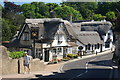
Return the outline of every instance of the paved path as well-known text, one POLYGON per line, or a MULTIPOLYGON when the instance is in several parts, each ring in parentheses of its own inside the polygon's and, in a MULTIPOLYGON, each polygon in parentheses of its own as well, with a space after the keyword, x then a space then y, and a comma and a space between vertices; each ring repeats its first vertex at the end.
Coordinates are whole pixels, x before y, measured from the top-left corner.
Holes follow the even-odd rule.
MULTIPOLYGON (((53 75, 55 74, 53 73, 60 73, 61 67, 63 65, 67 63, 75 61, 84 59, 89 58, 94 56, 97 56, 107 54, 111 52, 110 50, 106 51, 101 53, 99 53, 96 55, 96 54, 84 56, 82 58, 78 59, 70 60, 66 62, 62 62, 57 64, 46 65, 46 67, 44 71, 32 72, 29 74, 16 74, 6 75, 2 75, 3 80, 5 79, 3 78, 35 78, 40 76, 39 74, 43 75, 41 76, 53 75), (36 76, 37 75, 39 76, 36 76)), ((113 72, 115 75, 115 77, 118 77, 117 72, 118 74, 117 66, 115 65, 113 66, 114 70, 113 72)), ((114 76, 114 75, 113 74, 113 76, 114 76)))

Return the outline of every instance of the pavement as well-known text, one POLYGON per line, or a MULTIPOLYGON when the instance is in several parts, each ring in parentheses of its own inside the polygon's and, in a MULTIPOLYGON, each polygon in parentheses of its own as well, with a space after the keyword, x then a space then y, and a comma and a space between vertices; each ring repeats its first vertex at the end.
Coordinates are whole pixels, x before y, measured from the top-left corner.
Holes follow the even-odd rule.
MULTIPOLYGON (((67 63, 74 61, 81 60, 95 56, 98 56, 110 53, 113 51, 109 50, 107 51, 106 51, 96 54, 98 55, 95 54, 84 56, 81 58, 70 60, 65 62, 61 62, 56 64, 53 64, 47 65, 47 63, 44 71, 31 72, 30 74, 16 74, 4 75, 0 76, 2 77, 2 80, 6 79, 7 78, 36 78, 40 76, 35 76, 39 74, 40 75, 41 73, 42 76, 53 75, 54 75, 55 72, 60 73, 61 73, 61 66, 67 63)), ((110 61, 111 66, 113 69, 111 73, 111 77, 110 75, 111 79, 112 80, 120 80, 119 75, 120 77, 120 71, 118 69, 117 65, 111 62, 110 61)))

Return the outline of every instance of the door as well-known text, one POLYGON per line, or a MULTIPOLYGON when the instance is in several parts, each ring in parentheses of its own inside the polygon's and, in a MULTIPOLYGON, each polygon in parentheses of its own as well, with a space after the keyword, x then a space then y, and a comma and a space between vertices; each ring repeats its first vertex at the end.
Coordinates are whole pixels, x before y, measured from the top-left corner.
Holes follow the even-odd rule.
POLYGON ((49 50, 45 49, 44 54, 45 52, 44 61, 47 62, 49 61, 49 50))
POLYGON ((65 47, 63 47, 63 58, 67 56, 67 48, 65 47))
POLYGON ((102 48, 103 48, 101 43, 100 52, 102 52, 102 48))

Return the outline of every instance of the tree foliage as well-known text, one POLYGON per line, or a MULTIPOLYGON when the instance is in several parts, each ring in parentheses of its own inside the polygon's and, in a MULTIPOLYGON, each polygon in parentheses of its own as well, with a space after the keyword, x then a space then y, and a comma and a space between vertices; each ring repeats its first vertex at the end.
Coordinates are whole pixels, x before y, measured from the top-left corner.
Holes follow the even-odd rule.
POLYGON ((67 19, 68 20, 71 15, 74 21, 75 20, 82 20, 82 16, 81 16, 80 12, 71 7, 64 5, 65 6, 60 6, 55 8, 54 11, 56 12, 56 16, 59 18, 67 19))
POLYGON ((59 7, 59 5, 55 3, 49 3, 45 4, 49 7, 49 10, 54 9, 57 7, 59 7))
POLYGON ((117 9, 120 11, 120 1, 118 2, 99 2, 98 4, 98 8, 96 13, 104 15, 106 15, 106 13, 112 11, 117 12, 116 8, 117 9))
POLYGON ((13 25, 20 27, 23 22, 24 24, 24 21, 25 17, 21 15, 22 10, 20 6, 21 5, 17 5, 11 2, 4 2, 3 14, 2 17, 10 20, 11 21, 13 25), (19 20, 19 21, 18 22, 18 20, 19 20))
MULTIPOLYGON (((90 3, 86 2, 63 2, 65 3, 61 3, 66 5, 72 7, 81 13, 82 17, 85 19, 91 19, 93 14, 97 8, 97 4, 94 2, 88 2, 90 3)), ((68 0, 68 1, 69 1, 70 0, 68 0)))
POLYGON ((33 2, 30 4, 23 4, 21 7, 23 11, 23 15, 27 18, 40 18, 49 17, 49 9, 47 5, 46 5, 42 2, 33 2))
POLYGON ((98 21, 102 20, 102 15, 100 14, 94 14, 93 19, 93 20, 98 21))
POLYGON ((106 20, 110 21, 116 19, 115 12, 111 11, 109 12, 107 12, 106 15, 106 20))
POLYGON ((7 20, 3 19, 1 20, 2 22, 2 41, 5 41, 10 40, 11 36, 12 36, 10 28, 7 20))
POLYGON ((16 32, 18 28, 19 27, 17 27, 10 22, 9 20, 5 19, 1 19, 2 23, 2 41, 7 41, 11 40, 16 33, 16 32))

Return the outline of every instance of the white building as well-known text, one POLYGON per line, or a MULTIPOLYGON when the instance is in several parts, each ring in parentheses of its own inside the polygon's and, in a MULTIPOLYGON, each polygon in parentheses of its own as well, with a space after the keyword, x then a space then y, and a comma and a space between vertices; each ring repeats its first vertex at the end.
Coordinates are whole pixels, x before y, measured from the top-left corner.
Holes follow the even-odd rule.
POLYGON ((81 29, 81 31, 94 31, 98 32, 99 35, 102 41, 104 42, 102 46, 102 51, 108 50, 112 48, 113 36, 113 34, 111 28, 112 24, 108 21, 92 21, 90 22, 82 22, 80 23, 81 29))

